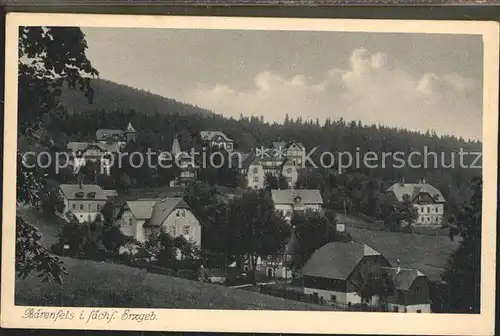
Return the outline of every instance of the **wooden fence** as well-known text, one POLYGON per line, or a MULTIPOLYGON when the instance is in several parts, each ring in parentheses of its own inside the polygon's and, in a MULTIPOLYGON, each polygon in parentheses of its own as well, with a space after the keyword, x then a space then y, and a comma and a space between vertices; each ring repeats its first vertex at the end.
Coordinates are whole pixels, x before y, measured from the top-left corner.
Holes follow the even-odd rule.
POLYGON ((298 301, 308 303, 312 303, 319 304, 320 302, 319 297, 316 295, 306 294, 302 292, 295 289, 279 287, 268 285, 260 285, 260 293, 278 297, 290 300, 298 301))

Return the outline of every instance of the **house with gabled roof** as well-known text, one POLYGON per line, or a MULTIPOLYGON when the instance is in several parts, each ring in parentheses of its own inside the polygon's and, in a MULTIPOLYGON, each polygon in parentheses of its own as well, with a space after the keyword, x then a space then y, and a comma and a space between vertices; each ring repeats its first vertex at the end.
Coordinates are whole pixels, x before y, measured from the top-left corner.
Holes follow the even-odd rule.
POLYGON ((275 206, 275 210, 284 216, 285 220, 291 220, 295 212, 300 211, 304 212, 309 210, 314 211, 323 211, 323 199, 319 190, 315 189, 286 189, 284 190, 271 190, 271 196, 275 206))
POLYGON ((331 242, 324 245, 313 253, 302 269, 303 280, 304 284, 304 293, 317 295, 319 299, 327 302, 338 303, 346 305, 351 304, 357 304, 362 302, 362 298, 359 293, 359 290, 363 284, 365 276, 369 274, 380 274, 383 267, 391 267, 390 262, 381 254, 366 244, 358 242, 351 241, 349 242, 331 242))
POLYGON ((64 203, 64 207, 63 211, 56 214, 60 217, 69 222, 70 218, 67 217, 68 212, 75 216, 78 221, 82 223, 88 221, 93 221, 100 213, 108 199, 108 197, 100 186, 91 184, 59 184, 58 191, 62 198, 64 203))
POLYGON ((144 242, 152 234, 162 230, 174 237, 183 236, 187 240, 193 242, 201 249, 201 223, 185 200, 179 196, 174 198, 152 199, 140 199, 133 201, 127 201, 120 211, 116 222, 124 234, 135 238, 138 242, 144 242))
POLYGON ((230 138, 224 133, 220 131, 213 131, 203 130, 205 131, 200 131, 199 135, 202 145, 206 146, 214 147, 223 148, 227 151, 230 152, 234 150, 234 141, 230 138))
POLYGON ((385 268, 382 270, 387 273, 394 284, 394 292, 388 296, 388 311, 399 312, 431 313, 431 304, 429 288, 430 284, 429 280, 426 275, 416 269, 404 268, 398 266, 385 268))
POLYGON ((424 226, 442 226, 445 215, 445 209, 446 201, 439 189, 429 184, 424 179, 418 183, 405 183, 404 181, 395 183, 386 190, 385 194, 389 202, 395 202, 399 203, 408 202, 412 204, 417 209, 418 217, 414 224, 424 226))

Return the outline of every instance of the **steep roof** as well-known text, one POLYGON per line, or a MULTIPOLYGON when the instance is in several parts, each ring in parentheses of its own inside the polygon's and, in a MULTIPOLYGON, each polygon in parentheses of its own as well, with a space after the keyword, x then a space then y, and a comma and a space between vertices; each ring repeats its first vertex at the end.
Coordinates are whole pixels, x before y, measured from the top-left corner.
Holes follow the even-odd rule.
POLYGON ((115 207, 118 206, 122 206, 128 201, 134 201, 140 199, 158 199, 167 197, 171 197, 175 198, 183 196, 185 192, 184 188, 180 187, 163 187, 159 188, 148 188, 130 189, 126 192, 118 194, 113 202, 115 207))
POLYGON ((78 151, 84 151, 89 145, 89 143, 87 142, 68 142, 67 147, 66 145, 67 149, 68 149, 75 153, 78 151))
POLYGON ((190 209, 189 205, 185 202, 183 198, 166 198, 161 200, 156 200, 154 205, 150 219, 143 225, 148 226, 152 226, 157 227, 161 226, 165 219, 176 209, 182 208, 186 209, 190 209))
POLYGON ((104 152, 117 153, 120 151, 117 143, 109 143, 87 142, 68 142, 67 147, 70 150, 74 153, 78 151, 82 151, 83 152, 89 148, 89 147, 93 146, 97 147, 104 152))
POLYGON ((109 137, 115 135, 122 137, 124 133, 122 130, 112 129, 98 129, 96 132, 96 138, 98 141, 102 141, 107 139, 109 137))
POLYGON ((408 195, 412 201, 421 193, 427 193, 433 198, 435 202, 442 203, 446 202, 446 200, 438 189, 431 185, 426 183, 421 184, 405 183, 395 183, 385 191, 393 192, 398 201, 400 202, 404 201, 404 195, 408 195))
POLYGON ((288 189, 284 190, 271 190, 272 198, 275 204, 291 204, 295 203, 295 198, 300 197, 303 203, 308 204, 323 204, 323 200, 320 191, 316 189, 288 189))
POLYGON ((130 122, 129 122, 125 131, 125 133, 135 133, 136 131, 135 129, 130 122))
POLYGON ((399 271, 397 267, 391 267, 386 269, 393 280, 396 288, 404 291, 408 291, 411 286, 417 278, 422 277, 427 277, 417 269, 400 268, 399 271))
POLYGON ((181 148, 179 143, 178 138, 176 135, 173 140, 171 152, 172 156, 175 157, 180 153, 181 153, 181 148))
POLYGON ((133 215, 136 219, 147 219, 151 218, 152 213, 154 205, 155 205, 155 200, 149 199, 139 199, 135 201, 127 201, 126 204, 129 208, 133 215))
POLYGON ((331 242, 326 244, 314 252, 302 269, 303 275, 335 279, 347 279, 353 270, 365 256, 380 255, 379 253, 367 245, 362 243, 352 241, 350 242, 331 242))
POLYGON ((85 184, 80 185, 78 184, 61 184, 59 187, 61 191, 68 200, 76 200, 74 199, 83 200, 107 200, 108 198, 101 187, 97 185, 85 184), (80 193, 82 193, 82 197, 75 196, 80 193), (90 196, 94 193, 94 197, 90 196))
POLYGON ((218 136, 222 137, 225 141, 233 141, 233 140, 226 136, 223 132, 219 131, 200 131, 200 135, 203 140, 210 141, 215 137, 218 136))

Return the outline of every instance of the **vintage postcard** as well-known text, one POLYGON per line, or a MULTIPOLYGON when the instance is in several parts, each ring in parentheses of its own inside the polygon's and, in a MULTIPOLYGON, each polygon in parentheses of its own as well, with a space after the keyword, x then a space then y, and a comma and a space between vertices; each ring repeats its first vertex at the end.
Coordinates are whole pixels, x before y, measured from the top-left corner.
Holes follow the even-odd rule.
POLYGON ((64 329, 314 333, 492 335, 494 322, 497 181, 499 26, 493 22, 359 20, 47 14, 9 14, 7 23, 2 254, 1 327, 64 329))

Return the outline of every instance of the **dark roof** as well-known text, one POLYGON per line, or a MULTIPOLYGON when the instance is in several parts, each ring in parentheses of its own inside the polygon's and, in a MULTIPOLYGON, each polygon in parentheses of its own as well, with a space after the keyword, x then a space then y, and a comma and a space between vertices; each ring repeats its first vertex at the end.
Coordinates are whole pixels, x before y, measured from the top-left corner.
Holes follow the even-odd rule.
POLYGON ((186 209, 190 209, 189 205, 181 198, 167 198, 160 200, 156 200, 153 207, 151 217, 143 226, 150 226, 157 227, 161 226, 164 221, 175 209, 179 209, 181 208, 186 209))
POLYGON ((347 279, 353 270, 363 258, 367 256, 379 255, 381 254, 365 244, 352 241, 350 242, 331 242, 326 244, 314 252, 302 269, 302 275, 335 279, 347 279))
POLYGON ((83 185, 75 184, 61 184, 59 187, 61 191, 68 200, 73 200, 77 199, 82 200, 107 200, 108 198, 101 187, 97 185, 81 184, 83 185), (81 192, 82 197, 77 197, 77 194, 80 194, 81 192))
POLYGON ((442 203, 446 202, 442 194, 438 189, 431 185, 426 183, 422 184, 404 183, 399 182, 394 184, 386 190, 392 192, 400 203, 404 201, 404 195, 408 195, 408 196, 412 202, 419 194, 423 193, 427 193, 433 198, 435 202, 442 203))
POLYGON ((411 286, 417 278, 422 277, 428 278, 422 273, 416 269, 400 268, 394 267, 386 268, 386 269, 393 280, 396 288, 404 291, 408 291, 411 286))
POLYGON ((130 189, 126 192, 119 193, 113 201, 114 206, 122 207, 127 201, 134 201, 140 199, 144 199, 148 198, 153 199, 157 198, 174 197, 182 197, 185 193, 185 189, 181 187, 162 187, 158 188, 146 188, 130 189))
POLYGON ((232 142, 233 140, 226 136, 226 134, 220 131, 200 131, 200 136, 203 140, 210 141, 215 137, 220 137, 224 139, 225 141, 232 142))
POLYGON ((98 129, 96 132, 96 139, 99 141, 105 140, 109 137, 116 135, 120 137, 122 137, 124 133, 122 130, 112 129, 98 129))

